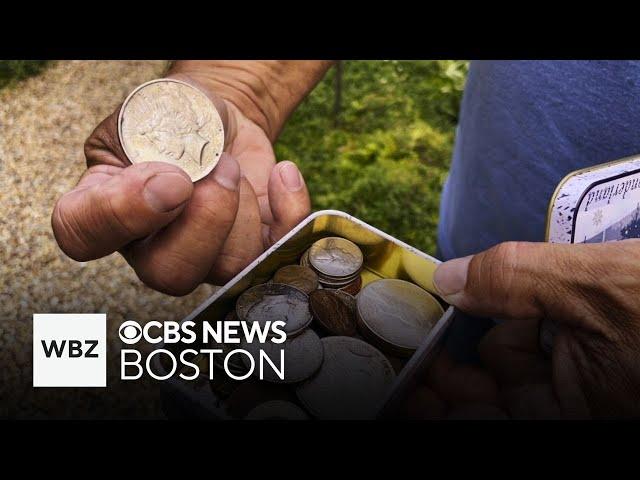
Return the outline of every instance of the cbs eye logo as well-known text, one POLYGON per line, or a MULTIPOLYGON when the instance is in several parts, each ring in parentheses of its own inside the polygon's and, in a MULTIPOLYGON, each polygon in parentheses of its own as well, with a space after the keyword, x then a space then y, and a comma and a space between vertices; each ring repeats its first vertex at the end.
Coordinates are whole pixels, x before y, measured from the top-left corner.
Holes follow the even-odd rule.
POLYGON ((131 321, 126 321, 120 326, 119 331, 119 336, 122 342, 128 345, 132 345, 138 342, 141 338, 143 334, 143 330, 137 322, 129 320, 131 321))

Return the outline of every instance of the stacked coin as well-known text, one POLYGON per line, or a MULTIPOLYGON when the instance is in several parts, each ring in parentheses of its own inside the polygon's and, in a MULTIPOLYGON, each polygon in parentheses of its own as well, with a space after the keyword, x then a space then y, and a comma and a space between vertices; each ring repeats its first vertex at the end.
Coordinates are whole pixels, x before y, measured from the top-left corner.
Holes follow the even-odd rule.
POLYGON ((361 285, 360 273, 363 265, 363 254, 357 245, 346 239, 339 237, 326 237, 315 242, 301 257, 300 264, 311 268, 317 274, 319 282, 324 288, 341 289, 350 289, 349 293, 356 294, 361 285))
MULTIPOLYGON (((253 378, 238 384, 225 402, 235 417, 256 419, 297 418, 345 419, 374 418, 390 392, 396 373, 402 369, 406 360, 424 340, 444 311, 435 298, 415 284, 401 280, 385 279, 374 281, 362 288, 363 254, 356 244, 343 238, 328 237, 317 241, 303 255, 299 265, 286 265, 277 270, 269 282, 251 287, 239 296, 234 309, 226 318, 249 322, 284 321, 287 338, 283 343, 244 343, 234 348, 241 348, 250 353, 255 365, 253 378), (284 380, 268 365, 261 373, 258 364, 262 351, 278 369, 284 355, 284 380)), ((245 355, 234 355, 228 366, 233 373, 247 372, 252 360, 245 355)), ((219 368, 220 361, 213 363, 219 368)))

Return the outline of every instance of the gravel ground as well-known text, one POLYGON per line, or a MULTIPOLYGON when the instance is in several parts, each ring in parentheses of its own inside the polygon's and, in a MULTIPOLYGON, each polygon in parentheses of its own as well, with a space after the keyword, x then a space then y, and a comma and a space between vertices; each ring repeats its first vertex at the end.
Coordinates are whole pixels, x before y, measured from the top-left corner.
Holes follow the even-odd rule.
POLYGON ((153 291, 142 285, 125 261, 117 253, 94 262, 78 263, 66 257, 57 247, 50 227, 50 216, 56 199, 75 185, 85 166, 82 150, 84 141, 99 121, 112 111, 136 85, 161 75, 165 67, 164 61, 66 61, 56 63, 42 74, 0 92, 0 280, 0 417, 155 418, 163 416, 160 406, 158 385, 150 382, 118 382, 120 342, 116 330, 125 318, 139 321, 181 319, 213 292, 213 286, 201 286, 191 295, 177 299, 153 291), (33 389, 32 384, 32 314, 49 312, 107 312, 109 337, 108 346, 109 376, 107 389, 33 389))

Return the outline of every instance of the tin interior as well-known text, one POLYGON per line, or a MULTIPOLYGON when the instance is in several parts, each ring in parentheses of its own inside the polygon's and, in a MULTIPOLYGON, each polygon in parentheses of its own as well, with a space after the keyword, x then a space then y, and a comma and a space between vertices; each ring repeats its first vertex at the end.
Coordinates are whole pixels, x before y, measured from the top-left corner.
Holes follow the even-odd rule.
MULTIPOLYGON (((402 365, 387 400, 385 410, 390 411, 390 403, 408 388, 411 378, 416 375, 430 357, 451 318, 452 309, 437 297, 433 284, 433 274, 439 261, 342 212, 334 211, 317 212, 306 219, 287 235, 262 255, 184 320, 217 322, 223 320, 227 313, 234 308, 237 297, 251 286, 267 282, 280 267, 298 262, 301 255, 318 239, 329 236, 343 237, 357 244, 363 252, 364 262, 362 274, 363 286, 373 281, 385 278, 393 278, 407 280, 432 293, 444 307, 445 313, 422 344, 411 358, 402 360, 402 365)), ((206 381, 185 381, 175 376, 170 380, 163 382, 163 387, 168 387, 172 398, 182 403, 191 403, 204 410, 203 415, 219 418, 230 418, 223 399, 218 398, 206 381)), ((164 345, 163 348, 180 351, 180 346, 164 345)), ((188 347, 198 349, 193 344, 188 347)))

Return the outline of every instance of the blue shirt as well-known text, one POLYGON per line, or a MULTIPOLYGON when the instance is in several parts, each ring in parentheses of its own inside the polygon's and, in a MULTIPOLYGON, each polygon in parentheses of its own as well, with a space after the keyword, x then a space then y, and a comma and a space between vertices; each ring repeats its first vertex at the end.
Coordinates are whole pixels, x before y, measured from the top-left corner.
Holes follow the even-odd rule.
POLYGON ((438 240, 440 254, 443 260, 476 253, 506 240, 544 241, 547 206, 556 185, 568 173, 577 169, 640 153, 640 61, 478 61, 471 64, 463 99, 450 173, 442 194, 438 240))

